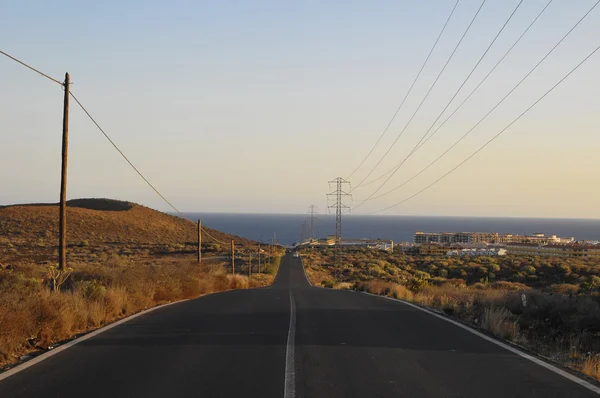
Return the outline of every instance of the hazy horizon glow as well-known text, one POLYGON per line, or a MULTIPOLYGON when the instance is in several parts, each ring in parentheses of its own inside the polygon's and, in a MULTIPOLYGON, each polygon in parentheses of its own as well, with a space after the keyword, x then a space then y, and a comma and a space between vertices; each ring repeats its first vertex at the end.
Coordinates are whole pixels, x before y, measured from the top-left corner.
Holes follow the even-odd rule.
MULTIPOLYGON (((311 203, 326 213, 327 181, 350 174, 374 144, 404 96, 454 3, 447 0, 359 2, 208 2, 117 2, 113 0, 99 3, 27 1, 5 3, 0 36, 7 38, 0 48, 60 80, 70 72, 73 91, 138 168, 181 212, 272 213, 304 213, 311 203)), ((402 215, 597 218, 600 134, 598 103, 600 54, 596 55, 513 127, 473 159, 435 187, 384 214, 402 215)), ((62 93, 60 87, 0 55, 1 88, 0 105, 0 204, 57 202, 59 194, 62 93)), ((401 169, 381 192, 398 186, 438 156, 501 99, 581 17, 596 0, 555 0, 527 35, 468 103, 401 169)), ((356 213, 369 213, 399 202, 437 179, 497 133, 600 44, 600 5, 522 86, 478 128, 440 162, 398 191, 360 207, 356 213)), ((68 198, 103 197, 132 201, 169 212, 168 206, 137 176, 75 104, 71 105, 68 198)), ((423 108, 373 176, 379 177, 409 153, 448 101, 519 1, 487 1, 478 19, 423 108)), ((408 101, 376 151, 350 182, 357 184, 389 147, 422 98, 482 1, 463 0, 408 101)), ((446 115, 475 87, 548 1, 526 0, 448 111, 446 115)), ((367 197, 378 184, 354 190, 354 205, 367 197)))

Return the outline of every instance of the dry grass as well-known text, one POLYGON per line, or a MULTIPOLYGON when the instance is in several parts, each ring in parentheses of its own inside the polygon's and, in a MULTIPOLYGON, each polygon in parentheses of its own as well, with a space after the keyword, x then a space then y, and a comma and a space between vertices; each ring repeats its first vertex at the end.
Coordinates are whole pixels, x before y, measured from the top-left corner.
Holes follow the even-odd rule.
MULTIPOLYGON (((193 222, 131 203, 100 199, 70 200, 67 209, 69 247, 67 255, 68 264, 73 271, 56 292, 50 292, 52 281, 62 282, 61 276, 53 267, 57 258, 58 206, 49 204, 0 207, 0 323, 0 365, 15 361, 20 355, 36 349, 45 348, 60 341, 101 326, 127 315, 164 303, 197 297, 204 294, 231 289, 243 289, 271 284, 278 267, 278 257, 273 258, 264 274, 256 274, 251 278, 227 275, 226 268, 221 264, 209 264, 205 261, 201 267, 192 259, 197 249, 197 226, 193 222)), ((205 231, 218 240, 225 242, 235 241, 237 253, 256 253, 258 243, 204 227, 205 231)), ((203 235, 203 251, 205 258, 222 255, 229 250, 229 245, 222 246, 203 235)))
POLYGON ((485 308, 481 321, 481 327, 494 335, 510 341, 516 341, 519 336, 519 328, 514 316, 505 308, 485 308))
POLYGON ((308 250, 302 253, 311 282, 326 281, 328 287, 342 286, 346 282, 354 282, 354 289, 405 300, 423 306, 439 310, 463 322, 507 340, 517 342, 531 350, 600 380, 600 276, 600 270, 596 260, 565 260, 509 257, 501 259, 480 258, 465 260, 402 255, 369 250, 358 252, 348 252, 343 255, 344 268, 335 269, 332 265, 332 251, 308 250), (539 279, 521 278, 511 272, 526 267, 536 268, 539 279))
POLYGON ((431 286, 420 289, 416 292, 410 290, 406 286, 389 282, 375 280, 355 285, 357 289, 367 291, 374 294, 383 295, 412 302, 424 306, 439 309, 449 315, 455 315, 469 321, 499 337, 516 342, 520 337, 516 316, 503 306, 506 300, 507 291, 503 291, 496 288, 483 289, 477 288, 458 288, 449 284, 438 286, 431 286))
MULTIPOLYGON (((147 244, 164 245, 167 251, 175 252, 184 250, 187 243, 197 242, 197 227, 194 222, 157 211, 137 204, 107 199, 76 199, 68 202, 67 212, 68 226, 68 245, 80 247, 121 244, 147 244)), ((0 247, 20 249, 24 247, 36 247, 53 248, 58 240, 58 217, 59 207, 55 204, 43 205, 17 205, 0 208, 0 247)), ((223 242, 234 240, 238 247, 251 247, 256 249, 257 242, 204 227, 211 236, 223 242)), ((229 249, 213 243, 212 239, 203 234, 203 241, 217 247, 213 251, 218 252, 229 249)))
POLYGON ((252 287, 269 285, 275 279, 273 274, 254 274, 251 279, 240 275, 228 275, 224 264, 207 264, 200 268, 194 261, 173 257, 165 257, 158 259, 132 262, 128 265, 113 268, 82 263, 72 265, 75 270, 60 292, 52 292, 43 278, 45 266, 30 264, 19 266, 11 270, 0 270, 0 300, 3 304, 0 308, 0 365, 16 361, 21 355, 36 349, 43 349, 57 342, 104 325, 122 317, 162 303, 197 297, 203 294, 231 289, 245 289, 252 287))
POLYGON ((349 290, 353 288, 353 284, 351 283, 345 282, 341 282, 336 284, 335 284, 333 288, 339 290, 349 290))
POLYGON ((584 360, 582 371, 586 374, 597 379, 600 379, 600 355, 591 355, 584 360))

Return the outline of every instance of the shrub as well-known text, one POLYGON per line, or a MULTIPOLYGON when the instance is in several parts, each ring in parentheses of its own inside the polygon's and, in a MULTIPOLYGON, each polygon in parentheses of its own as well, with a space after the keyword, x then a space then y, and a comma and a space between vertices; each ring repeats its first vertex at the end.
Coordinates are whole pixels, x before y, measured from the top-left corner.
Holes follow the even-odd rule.
POLYGON ((482 328, 489 331, 496 336, 512 341, 514 341, 518 338, 519 330, 518 324, 513 318, 512 314, 505 308, 485 308, 481 321, 482 328))
POLYGON ((597 379, 600 379, 600 355, 590 355, 585 361, 583 367, 583 371, 584 373, 597 379))
POLYGON ((122 257, 115 253, 109 255, 106 261, 106 266, 113 268, 122 267, 126 265, 128 263, 122 257))
POLYGON ((237 275, 227 275, 227 278, 229 282, 229 288, 234 289, 247 289, 249 285, 247 277, 239 275, 235 274, 237 275))
MULTIPOLYGON (((46 273, 46 265, 22 265, 12 271, 0 270, 0 364, 13 361, 20 355, 36 348, 45 348, 58 341, 103 325, 118 318, 164 302, 195 297, 201 294, 233 288, 247 288, 251 285, 247 277, 227 275, 223 264, 207 264, 201 268, 187 260, 156 261, 152 263, 133 263, 125 267, 109 267, 72 262, 75 270, 59 291, 53 292, 43 282, 42 276, 46 273)), ((252 286, 263 286, 273 280, 272 275, 262 275, 252 280, 252 286)))
POLYGON ((334 281, 329 279, 327 280, 323 280, 321 283, 322 286, 328 288, 333 288, 335 283, 334 282, 334 281))

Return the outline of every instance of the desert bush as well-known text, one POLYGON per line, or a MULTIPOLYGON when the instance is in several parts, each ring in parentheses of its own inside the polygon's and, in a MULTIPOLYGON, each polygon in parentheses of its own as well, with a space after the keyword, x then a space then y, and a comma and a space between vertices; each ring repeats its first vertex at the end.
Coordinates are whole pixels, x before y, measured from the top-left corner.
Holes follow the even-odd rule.
POLYGON ((502 281, 498 281, 496 282, 490 283, 486 286, 491 289, 502 290, 522 290, 529 289, 527 286, 521 283, 516 282, 502 281))
POLYGON ((517 341, 519 334, 519 328, 517 323, 512 314, 505 308, 485 308, 481 321, 481 327, 486 330, 487 330, 496 336, 512 341, 517 341))
POLYGON ((583 365, 583 369, 582 369, 584 373, 597 379, 600 379, 600 355, 591 355, 586 358, 583 365))
POLYGON ((550 291, 556 293, 556 294, 569 295, 573 295, 578 293, 580 289, 578 285, 571 284, 565 283, 561 283, 563 284, 555 284, 550 286, 550 291))
POLYGON ((188 260, 153 260, 143 263, 132 263, 125 266, 111 267, 73 262, 74 271, 58 291, 53 292, 45 283, 46 265, 24 264, 13 270, 0 269, 0 364, 14 361, 22 354, 35 349, 45 348, 56 342, 103 325, 121 317, 169 301, 195 297, 206 293, 253 286, 263 286, 273 281, 273 276, 266 274, 253 277, 251 282, 244 276, 227 274, 223 264, 208 264, 199 269, 196 263, 188 260))
POLYGON ((333 288, 339 290, 351 290, 353 286, 353 284, 348 282, 339 282, 341 283, 337 283, 333 288))
POLYGON ((104 296, 108 314, 113 317, 117 317, 128 313, 129 305, 129 300, 126 289, 120 286, 112 286, 106 290, 105 296, 104 296))
POLYGON ((354 266, 349 271, 322 264, 332 264, 332 255, 329 251, 314 251, 306 256, 310 280, 324 281, 326 286, 338 286, 353 281, 355 289, 406 300, 420 305, 435 308, 507 340, 517 341, 531 349, 559 360, 596 378, 600 378, 600 356, 599 352, 600 340, 600 261, 593 259, 552 259, 507 256, 503 258, 446 258, 424 257, 400 254, 391 255, 371 250, 362 253, 342 254, 344 264, 349 263, 354 266), (382 258, 390 264, 380 268, 382 258))
POLYGON ((391 296, 397 299, 405 300, 409 301, 413 299, 413 294, 410 290, 403 286, 398 284, 396 284, 390 288, 390 292, 391 296))
POLYGON ((113 253, 109 255, 108 254, 107 259, 105 265, 112 268, 122 267, 126 265, 127 265, 127 261, 122 257, 115 253, 113 253))
POLYGON ((234 289, 247 289, 249 285, 248 281, 248 277, 239 275, 235 274, 237 275, 227 275, 227 278, 229 282, 229 288, 234 289))
POLYGON ((334 282, 334 281, 329 279, 327 280, 323 280, 321 283, 322 286, 328 288, 333 288, 335 283, 334 282))

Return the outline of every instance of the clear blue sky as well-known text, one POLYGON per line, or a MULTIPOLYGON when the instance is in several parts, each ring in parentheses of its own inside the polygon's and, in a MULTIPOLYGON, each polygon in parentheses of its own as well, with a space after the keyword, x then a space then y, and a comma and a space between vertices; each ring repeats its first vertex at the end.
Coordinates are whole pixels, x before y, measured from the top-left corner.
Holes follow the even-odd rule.
MULTIPOLYGON (((99 1, 8 1, 1 4, 0 48, 61 80, 70 72, 75 93, 139 169, 182 211, 259 212, 303 213, 310 203, 324 211, 329 179, 348 176, 371 148, 401 101, 452 8, 454 0, 402 1, 213 1, 99 1)), ((600 52, 507 132, 459 170, 423 194, 385 213, 389 214, 600 217, 598 180, 600 52)), ((6 58, 0 56, 0 204, 58 201, 59 186, 62 91, 58 86, 6 58)), ((462 110, 408 161, 381 192, 397 186, 445 150, 495 104, 532 67, 597 0, 555 0, 523 40, 462 110)), ((600 5, 522 86, 496 112, 440 162, 398 191, 360 207, 355 213, 367 213, 394 204, 435 180, 498 132, 600 43, 600 5)), ((138 202, 163 210, 169 210, 107 142, 78 108, 73 104, 70 129, 69 197, 110 197, 138 202)), ((432 123, 517 4, 519 0, 489 0, 421 111, 373 176, 379 176, 403 158, 432 123)), ((370 159, 351 181, 357 184, 393 142, 427 90, 482 1, 462 0, 430 61, 401 113, 370 159)), ((456 100, 462 100, 484 76, 548 1, 526 0, 456 100)), ((376 185, 354 190, 354 205, 366 197, 376 185)))

